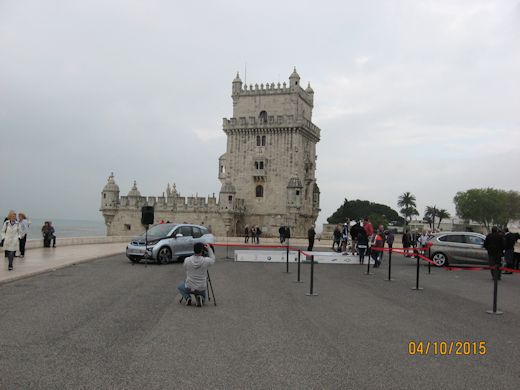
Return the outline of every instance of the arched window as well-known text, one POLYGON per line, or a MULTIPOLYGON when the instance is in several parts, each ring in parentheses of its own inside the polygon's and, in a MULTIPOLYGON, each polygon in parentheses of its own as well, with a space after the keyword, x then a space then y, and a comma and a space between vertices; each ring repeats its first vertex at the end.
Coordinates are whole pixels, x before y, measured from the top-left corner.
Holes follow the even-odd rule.
POLYGON ((264 111, 261 111, 259 115, 259 122, 262 123, 267 123, 268 115, 267 117, 267 113, 264 109, 264 111))
POLYGON ((263 186, 259 185, 257 186, 256 187, 256 197, 263 197, 263 186))

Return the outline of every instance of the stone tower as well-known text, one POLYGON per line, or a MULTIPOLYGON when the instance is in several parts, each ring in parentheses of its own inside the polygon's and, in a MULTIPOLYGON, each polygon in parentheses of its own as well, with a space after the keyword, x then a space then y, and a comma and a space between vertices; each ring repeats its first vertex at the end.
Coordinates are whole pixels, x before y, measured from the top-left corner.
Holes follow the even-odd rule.
POLYGON ((316 182, 316 144, 320 139, 320 129, 312 123, 312 112, 314 100, 314 92, 310 86, 303 90, 300 84, 300 78, 295 68, 289 78, 289 84, 271 83, 244 86, 238 74, 232 83, 233 117, 223 120, 223 130, 227 136, 227 144, 226 153, 219 158, 219 178, 222 183, 220 204, 237 199, 243 200, 246 213, 238 218, 233 218, 231 230, 240 233, 245 225, 256 225, 262 227, 265 233, 276 236, 279 225, 290 225, 293 235, 305 235, 307 230, 315 221, 319 212, 319 189, 316 182))

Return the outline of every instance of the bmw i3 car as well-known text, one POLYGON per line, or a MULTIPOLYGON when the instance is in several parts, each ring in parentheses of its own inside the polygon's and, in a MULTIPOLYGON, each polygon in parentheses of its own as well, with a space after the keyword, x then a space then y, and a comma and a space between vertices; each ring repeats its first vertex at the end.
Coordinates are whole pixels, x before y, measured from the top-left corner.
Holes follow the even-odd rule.
POLYGON ((131 262, 137 263, 146 258, 159 264, 164 264, 193 255, 193 245, 198 242, 211 245, 215 243, 215 237, 210 233, 206 227, 199 225, 166 223, 155 225, 146 232, 134 238, 127 246, 126 251, 126 255, 131 262))

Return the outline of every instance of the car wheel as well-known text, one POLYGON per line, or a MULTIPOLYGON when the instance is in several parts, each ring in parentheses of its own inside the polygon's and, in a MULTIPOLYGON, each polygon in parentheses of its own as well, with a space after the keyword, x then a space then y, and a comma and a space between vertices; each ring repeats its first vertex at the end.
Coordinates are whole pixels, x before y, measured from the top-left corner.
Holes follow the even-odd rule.
POLYGON ((436 252, 438 253, 434 253, 432 257, 432 260, 436 266, 440 267, 449 265, 448 264, 448 260, 446 255, 440 252, 436 252))
POLYGON ((129 260, 133 263, 135 263, 135 264, 140 262, 141 258, 132 256, 128 258, 130 259, 129 260))
POLYGON ((170 248, 166 247, 162 247, 159 251, 157 255, 157 263, 160 264, 166 264, 172 261, 172 253, 170 248))

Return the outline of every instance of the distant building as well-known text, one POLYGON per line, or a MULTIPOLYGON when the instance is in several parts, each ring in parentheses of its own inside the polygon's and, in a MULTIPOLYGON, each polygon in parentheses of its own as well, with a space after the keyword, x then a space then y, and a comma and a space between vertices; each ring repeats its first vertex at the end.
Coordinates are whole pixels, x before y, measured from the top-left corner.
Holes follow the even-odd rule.
POLYGON ((143 231, 140 221, 142 205, 154 206, 156 221, 186 222, 210 225, 216 235, 241 235, 246 225, 259 225, 264 235, 276 236, 280 225, 289 225, 294 236, 303 236, 318 217, 320 192, 315 175, 316 165, 316 145, 320 138, 320 129, 312 123, 312 112, 314 105, 314 92, 309 84, 305 90, 300 86, 300 77, 295 69, 289 78, 289 84, 275 83, 244 85, 238 74, 232 83, 233 117, 223 120, 223 130, 227 136, 226 152, 219 159, 218 177, 222 184, 217 202, 216 197, 181 197, 175 186, 166 188, 166 193, 158 197, 143 197, 140 193, 135 182, 127 196, 122 196, 112 174, 102 192, 101 209, 107 228, 107 235, 133 235, 143 231))

